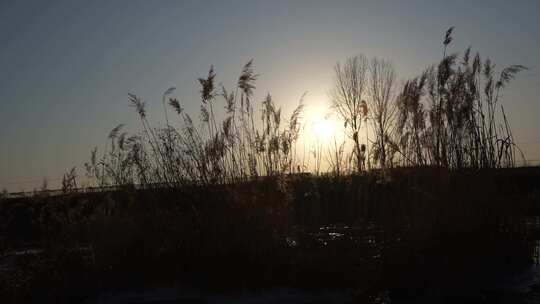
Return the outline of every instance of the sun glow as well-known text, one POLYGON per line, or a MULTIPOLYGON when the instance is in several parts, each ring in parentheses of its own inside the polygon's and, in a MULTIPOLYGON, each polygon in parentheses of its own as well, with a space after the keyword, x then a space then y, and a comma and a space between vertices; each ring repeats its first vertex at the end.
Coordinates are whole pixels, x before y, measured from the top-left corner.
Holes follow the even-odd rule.
POLYGON ((312 129, 314 134, 317 139, 322 139, 326 140, 330 138, 334 135, 335 128, 335 124, 331 121, 327 119, 322 119, 315 121, 312 126, 312 129))

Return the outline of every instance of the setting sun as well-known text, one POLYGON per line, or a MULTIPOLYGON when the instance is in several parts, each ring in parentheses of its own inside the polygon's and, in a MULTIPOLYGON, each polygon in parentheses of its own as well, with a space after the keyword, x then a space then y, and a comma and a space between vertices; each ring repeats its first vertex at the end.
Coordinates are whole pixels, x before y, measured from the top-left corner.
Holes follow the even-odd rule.
POLYGON ((327 119, 322 119, 315 121, 312 126, 312 129, 315 136, 319 139, 327 139, 331 137, 334 133, 335 129, 335 124, 327 119))

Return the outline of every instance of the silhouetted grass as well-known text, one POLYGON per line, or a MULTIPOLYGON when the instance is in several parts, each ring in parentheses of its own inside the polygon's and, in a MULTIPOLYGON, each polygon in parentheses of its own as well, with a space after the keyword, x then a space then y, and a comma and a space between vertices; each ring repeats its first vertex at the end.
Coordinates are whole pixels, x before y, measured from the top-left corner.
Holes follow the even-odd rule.
POLYGON ((502 92, 517 73, 528 68, 521 65, 511 65, 501 70, 497 77, 494 65, 489 58, 482 62, 479 52, 473 56, 469 47, 460 58, 458 54, 447 54, 447 48, 451 42, 453 27, 446 32, 444 43, 444 55, 439 64, 430 67, 418 77, 407 82, 398 97, 398 135, 394 150, 402 155, 404 164, 409 165, 432 165, 450 168, 490 168, 511 167, 515 166, 517 148, 502 103, 502 92))

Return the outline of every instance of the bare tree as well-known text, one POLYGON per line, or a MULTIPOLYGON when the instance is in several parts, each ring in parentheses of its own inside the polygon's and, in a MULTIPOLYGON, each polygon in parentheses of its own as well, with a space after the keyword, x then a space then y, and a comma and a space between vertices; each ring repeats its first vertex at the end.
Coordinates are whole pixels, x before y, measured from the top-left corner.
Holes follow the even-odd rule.
POLYGON ((394 123, 397 108, 394 98, 394 89, 396 76, 393 65, 387 60, 377 58, 373 58, 370 63, 369 68, 369 97, 368 101, 370 113, 369 117, 376 137, 372 151, 374 160, 379 162, 380 166, 384 168, 388 165, 387 161, 391 158, 391 147, 393 147, 391 134, 394 123))
POLYGON ((348 136, 353 140, 354 146, 354 154, 356 158, 356 165, 357 171, 362 171, 364 166, 364 161, 365 145, 361 145, 359 139, 359 133, 361 126, 361 120, 365 117, 367 108, 362 98, 366 87, 366 73, 368 69, 368 63, 364 55, 359 55, 347 59, 343 65, 338 62, 334 68, 335 74, 335 82, 333 90, 331 91, 332 105, 333 109, 344 121, 344 125, 348 136))

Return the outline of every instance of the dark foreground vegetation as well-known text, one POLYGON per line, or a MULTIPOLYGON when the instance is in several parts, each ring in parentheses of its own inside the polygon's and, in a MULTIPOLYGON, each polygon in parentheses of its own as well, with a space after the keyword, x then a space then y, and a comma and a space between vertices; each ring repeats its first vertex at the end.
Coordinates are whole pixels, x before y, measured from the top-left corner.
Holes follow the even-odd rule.
POLYGON ((174 189, 126 189, 108 192, 4 200, 0 205, 0 230, 2 257, 0 282, 2 303, 43 302, 70 302, 90 299, 108 291, 159 287, 196 288, 209 293, 236 292, 281 286, 311 289, 336 289, 347 291, 354 299, 365 303, 383 297, 418 300, 441 294, 455 294, 493 278, 522 270, 531 265, 535 252, 535 241, 539 236, 533 227, 535 215, 540 215, 540 170, 533 168, 452 171, 427 167, 391 170, 383 180, 379 172, 344 177, 291 175, 231 185, 197 186, 174 189))

